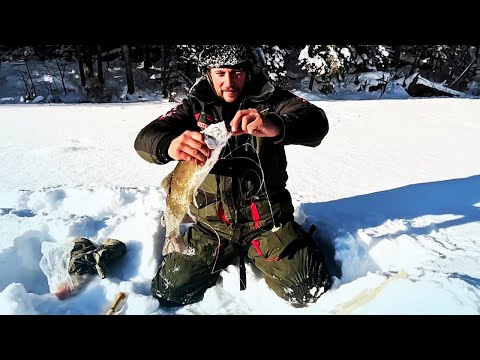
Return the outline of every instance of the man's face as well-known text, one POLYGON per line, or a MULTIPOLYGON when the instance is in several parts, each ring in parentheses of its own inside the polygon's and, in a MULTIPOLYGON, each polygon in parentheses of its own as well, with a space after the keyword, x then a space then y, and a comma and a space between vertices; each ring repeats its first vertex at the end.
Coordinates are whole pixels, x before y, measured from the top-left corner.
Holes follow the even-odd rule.
POLYGON ((244 89, 246 81, 247 73, 243 70, 227 68, 213 68, 209 70, 214 88, 217 95, 225 101, 231 103, 235 101, 240 95, 244 89))

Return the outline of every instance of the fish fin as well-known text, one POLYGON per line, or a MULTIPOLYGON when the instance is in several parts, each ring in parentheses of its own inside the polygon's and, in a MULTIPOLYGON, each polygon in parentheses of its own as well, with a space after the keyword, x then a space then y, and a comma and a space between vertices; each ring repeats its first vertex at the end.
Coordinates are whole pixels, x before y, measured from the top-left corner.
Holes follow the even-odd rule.
POLYGON ((170 192, 170 188, 172 176, 173 172, 171 172, 162 180, 161 185, 161 186, 167 194, 170 192))

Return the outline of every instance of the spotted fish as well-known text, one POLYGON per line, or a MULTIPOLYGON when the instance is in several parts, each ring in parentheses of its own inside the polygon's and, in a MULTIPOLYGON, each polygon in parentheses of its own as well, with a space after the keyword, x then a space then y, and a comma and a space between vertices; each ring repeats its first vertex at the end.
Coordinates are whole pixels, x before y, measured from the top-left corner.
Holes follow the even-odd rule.
POLYGON ((189 254, 188 247, 181 236, 180 229, 180 225, 189 208, 189 204, 195 201, 195 196, 198 188, 204 180, 219 158, 223 148, 226 144, 232 133, 228 131, 224 122, 221 122, 210 125, 202 131, 205 143, 210 148, 210 155, 203 167, 188 161, 179 161, 173 171, 163 179, 161 184, 166 194, 166 209, 163 220, 166 230, 164 246, 162 252, 164 256, 175 251, 184 254, 189 254))

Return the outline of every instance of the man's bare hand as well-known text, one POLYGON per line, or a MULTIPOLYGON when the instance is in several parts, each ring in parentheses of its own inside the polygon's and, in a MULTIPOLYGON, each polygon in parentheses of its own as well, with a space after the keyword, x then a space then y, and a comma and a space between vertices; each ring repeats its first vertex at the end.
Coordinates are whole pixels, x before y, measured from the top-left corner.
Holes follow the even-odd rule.
POLYGON ((198 165, 203 166, 208 158, 209 154, 209 149, 205 143, 203 135, 200 132, 187 130, 172 141, 169 147, 168 151, 168 155, 175 160, 179 160, 190 161, 198 165))
POLYGON ((236 136, 248 133, 254 136, 263 137, 274 137, 280 135, 281 129, 277 125, 272 122, 265 119, 263 115, 256 109, 246 109, 237 111, 230 123, 231 129, 233 133, 232 135, 236 136))

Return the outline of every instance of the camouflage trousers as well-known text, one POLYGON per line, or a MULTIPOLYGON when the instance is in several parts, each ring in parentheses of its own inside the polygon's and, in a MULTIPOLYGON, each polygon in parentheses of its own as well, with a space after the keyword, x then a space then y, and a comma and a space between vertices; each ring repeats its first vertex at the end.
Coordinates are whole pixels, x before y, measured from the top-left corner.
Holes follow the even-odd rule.
POLYGON ((105 239, 99 247, 86 238, 78 237, 73 239, 74 245, 70 257, 68 271, 70 275, 98 274, 102 278, 106 277, 107 264, 108 265, 116 259, 122 257, 126 252, 126 247, 124 243, 115 239, 105 239))
POLYGON ((186 255, 175 252, 168 254, 162 261, 152 282, 152 293, 159 301, 161 306, 172 307, 190 304, 202 300, 207 289, 215 285, 222 270, 232 263, 236 257, 244 255, 257 268, 263 273, 266 283, 277 295, 296 306, 300 306, 316 301, 331 285, 332 281, 326 267, 323 255, 314 242, 311 236, 306 232, 295 221, 289 221, 276 231, 256 231, 249 234, 243 234, 244 244, 232 241, 232 234, 219 231, 213 232, 205 227, 198 223, 188 228, 184 235, 185 242, 194 249, 194 255, 186 255))

